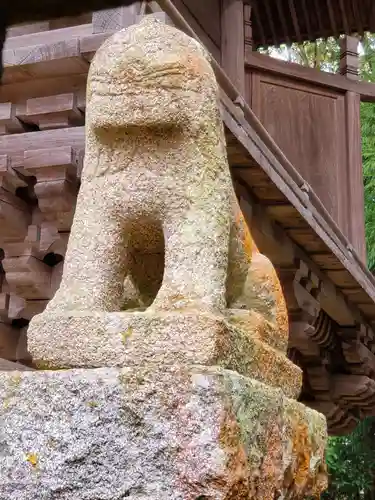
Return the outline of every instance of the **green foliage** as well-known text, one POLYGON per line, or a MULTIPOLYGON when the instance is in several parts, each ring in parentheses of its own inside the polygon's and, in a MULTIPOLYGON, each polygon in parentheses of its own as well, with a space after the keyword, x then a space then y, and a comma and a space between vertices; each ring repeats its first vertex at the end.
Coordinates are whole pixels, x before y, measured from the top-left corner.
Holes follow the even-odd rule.
POLYGON ((365 210, 366 237, 368 266, 371 271, 375 271, 375 105, 372 103, 361 103, 361 118, 362 140, 362 154, 363 166, 364 188, 365 210))
POLYGON ((293 43, 291 46, 283 45, 277 48, 271 47, 261 51, 262 53, 266 53, 271 56, 279 58, 288 61, 324 71, 337 71, 339 67, 340 49, 336 39, 330 38, 326 40, 320 39, 314 42, 306 42, 302 44, 293 43))
POLYGON ((322 495, 322 499, 333 500, 365 499, 367 492, 371 491, 373 484, 373 471, 375 468, 375 453, 373 446, 374 418, 369 418, 360 423, 350 435, 346 436, 330 438, 326 453, 326 458, 328 469, 330 476, 330 485, 328 490, 322 495))
MULTIPOLYGON (((361 103, 361 110, 362 153, 364 182, 365 213, 366 235, 368 266, 371 271, 375 271, 375 103, 361 103)), ((363 53, 361 57, 361 79, 375 83, 375 35, 368 35, 362 39, 363 53)))

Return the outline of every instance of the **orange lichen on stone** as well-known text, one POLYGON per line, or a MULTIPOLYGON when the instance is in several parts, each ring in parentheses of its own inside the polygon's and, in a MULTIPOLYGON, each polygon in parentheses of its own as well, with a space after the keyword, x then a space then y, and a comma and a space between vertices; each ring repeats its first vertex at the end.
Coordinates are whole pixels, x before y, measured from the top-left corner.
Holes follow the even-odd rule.
POLYGON ((296 486, 300 488, 304 486, 309 477, 310 459, 311 445, 309 437, 308 429, 306 425, 300 422, 294 427, 293 446, 293 453, 296 457, 297 467, 294 476, 294 481, 296 486))
POLYGON ((315 436, 303 420, 300 415, 293 415, 290 422, 292 434, 291 437, 293 447, 292 452, 294 459, 294 467, 290 470, 288 487, 298 495, 307 490, 310 490, 310 495, 316 498, 320 498, 320 495, 327 485, 326 467, 323 459, 322 459, 317 471, 313 476, 311 473, 311 458, 316 452, 313 440, 315 436))
POLYGON ((285 346, 287 345, 289 329, 288 320, 288 313, 281 285, 274 267, 269 259, 260 252, 255 244, 251 234, 251 228, 248 227, 244 217, 238 205, 235 209, 235 223, 237 227, 237 234, 241 241, 243 251, 248 259, 249 267, 248 284, 246 285, 247 305, 251 310, 259 312, 268 321, 274 324, 274 335, 277 335, 285 346))
POLYGON ((236 418, 232 411, 226 409, 224 413, 219 438, 222 449, 225 450, 227 461, 226 467, 227 477, 224 479, 223 486, 225 485, 226 495, 224 500, 237 500, 249 498, 249 473, 247 461, 247 457, 241 438, 241 431, 236 418))
POLYGON ((287 343, 289 332, 288 313, 286 304, 280 282, 275 269, 269 259, 262 254, 254 252, 250 271, 254 286, 259 292, 259 296, 264 300, 264 308, 267 308, 267 319, 275 323, 278 335, 287 343))
POLYGON ((250 261, 251 261, 255 246, 249 229, 243 215, 241 211, 238 206, 235 216, 236 225, 243 230, 240 233, 242 237, 242 241, 244 250, 250 261))
POLYGON ((283 455, 282 441, 280 431, 280 422, 273 422, 270 426, 266 440, 266 446, 267 448, 263 457, 258 477, 255 478, 256 490, 256 498, 267 500, 273 500, 278 482, 282 476, 282 467, 281 467, 283 455))

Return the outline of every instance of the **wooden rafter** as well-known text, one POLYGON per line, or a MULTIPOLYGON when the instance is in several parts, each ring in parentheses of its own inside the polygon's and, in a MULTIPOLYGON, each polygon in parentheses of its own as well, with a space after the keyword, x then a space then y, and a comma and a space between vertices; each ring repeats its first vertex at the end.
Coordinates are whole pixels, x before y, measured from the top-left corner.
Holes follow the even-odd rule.
POLYGON ((357 0, 353 0, 355 1, 352 1, 352 5, 354 16, 355 22, 357 26, 357 30, 359 34, 359 35, 363 36, 364 32, 363 21, 362 23, 361 13, 358 5, 358 1, 357 0))
POLYGON ((334 0, 327 0, 327 5, 330 21, 332 27, 332 31, 333 31, 335 37, 338 38, 339 34, 339 32, 337 28, 337 24, 334 11, 332 1, 334 0))
POLYGON ((311 26, 310 18, 307 7, 307 0, 301 0, 302 2, 302 6, 306 28, 309 40, 313 40, 314 37, 311 26))
POLYGON ((320 0, 314 0, 315 11, 316 13, 318 24, 319 31, 322 36, 324 36, 324 32, 325 32, 322 18, 321 5, 322 4, 318 1, 320 0))
POLYGON ((362 34, 367 31, 375 31, 375 3, 371 0, 266 0, 262 1, 256 0, 257 8, 260 14, 254 33, 255 46, 260 44, 260 25, 258 29, 258 21, 262 24, 263 34, 268 44, 275 44, 275 31, 277 36, 277 45, 294 41, 300 42, 333 36, 337 37, 343 34, 349 35, 356 33, 362 34))
POLYGON ((375 2, 372 1, 374 0, 369 0, 369 4, 368 8, 369 12, 369 31, 375 31, 375 2))
POLYGON ((350 34, 350 28, 346 9, 345 0, 339 0, 340 9, 343 23, 344 29, 347 34, 350 34))
POLYGON ((302 40, 300 28, 295 5, 294 0, 288 0, 289 8, 291 13, 294 29, 296 36, 298 42, 302 42, 302 40))
POLYGON ((266 9, 268 22, 269 24, 272 35, 274 45, 277 45, 278 39, 274 22, 272 10, 271 11, 269 0, 263 0, 266 9))
POLYGON ((285 40, 288 42, 286 43, 290 43, 290 37, 288 31, 285 15, 282 3, 281 4, 281 0, 277 0, 277 5, 278 11, 282 26, 284 34, 285 40))
POLYGON ((260 44, 262 45, 266 45, 267 43, 262 23, 260 16, 258 3, 257 0, 255 0, 252 6, 254 10, 255 15, 254 18, 256 22, 259 31, 260 39, 260 44))

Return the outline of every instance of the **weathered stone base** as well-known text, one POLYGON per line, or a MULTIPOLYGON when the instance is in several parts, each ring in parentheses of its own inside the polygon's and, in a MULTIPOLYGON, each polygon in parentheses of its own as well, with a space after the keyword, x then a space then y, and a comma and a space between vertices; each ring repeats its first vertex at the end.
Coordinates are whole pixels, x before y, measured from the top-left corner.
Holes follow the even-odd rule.
POLYGON ((326 435, 325 418, 319 414, 284 396, 282 392, 228 370, 216 367, 161 365, 157 368, 110 368, 33 372, 0 372, 1 413, 0 418, 0 500, 141 500, 196 500, 201 499, 224 500, 292 498, 303 498, 309 494, 318 494, 325 483, 323 458, 326 435))
POLYGON ((47 311, 33 318, 28 331, 28 347, 36 367, 49 369, 64 368, 95 368, 104 366, 133 367, 146 365, 155 366, 161 364, 199 364, 209 366, 218 365, 265 383, 271 386, 281 388, 288 397, 295 398, 299 396, 302 383, 302 371, 288 359, 286 354, 271 346, 255 335, 235 324, 223 316, 193 312, 156 313, 152 312, 94 313, 77 312, 61 315, 54 314, 49 315, 47 311))

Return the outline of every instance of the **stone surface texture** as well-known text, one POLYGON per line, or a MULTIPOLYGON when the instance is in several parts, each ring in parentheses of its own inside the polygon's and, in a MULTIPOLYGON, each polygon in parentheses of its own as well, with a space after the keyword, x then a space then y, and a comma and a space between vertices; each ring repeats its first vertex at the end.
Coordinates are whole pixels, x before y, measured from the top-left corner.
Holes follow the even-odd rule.
POLYGON ((121 369, 109 368, 44 372, 0 373, 0 396, 3 403, 0 412, 0 499, 5 500, 124 500, 195 500, 199 499, 226 500, 290 498, 303 498, 309 494, 318 494, 325 481, 323 454, 325 423, 320 415, 285 397, 282 392, 228 370, 198 366, 185 367, 170 365, 159 369, 121 369))
POLYGON ((238 205, 232 185, 219 106, 219 91, 207 52, 197 41, 151 17, 110 37, 97 52, 90 69, 87 96, 86 153, 81 185, 60 288, 43 313, 33 318, 28 329, 28 346, 35 367, 46 371, 0 374, 2 447, 0 496, 1 500, 31 498, 68 500, 171 499, 248 499, 303 498, 308 494, 318 496, 325 484, 324 451, 326 432, 324 417, 296 402, 301 388, 301 370, 287 359, 288 319, 279 281, 270 262, 257 252, 238 205))

